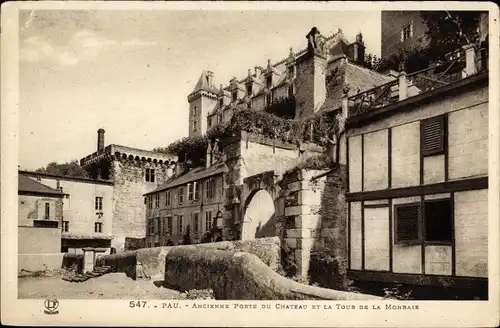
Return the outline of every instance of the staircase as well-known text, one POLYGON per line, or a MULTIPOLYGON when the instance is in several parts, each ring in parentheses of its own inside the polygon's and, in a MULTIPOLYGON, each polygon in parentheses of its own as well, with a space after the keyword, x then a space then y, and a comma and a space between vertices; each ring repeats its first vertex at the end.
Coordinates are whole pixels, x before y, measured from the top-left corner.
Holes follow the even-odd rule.
POLYGON ((113 271, 113 268, 110 266, 102 266, 98 267, 94 267, 94 268, 92 272, 87 272, 84 274, 72 274, 68 276, 63 276, 62 279, 69 282, 83 282, 88 280, 89 279, 101 276, 105 274, 109 273, 113 271))

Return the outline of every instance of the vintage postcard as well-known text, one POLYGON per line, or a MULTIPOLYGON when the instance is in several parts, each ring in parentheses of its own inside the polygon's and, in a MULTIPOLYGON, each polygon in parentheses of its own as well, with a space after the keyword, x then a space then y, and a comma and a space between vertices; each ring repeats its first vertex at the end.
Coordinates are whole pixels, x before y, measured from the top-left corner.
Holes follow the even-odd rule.
POLYGON ((3 3, 1 13, 2 72, 1 139, 2 325, 100 326, 431 327, 499 326, 499 9, 494 3, 464 2, 197 2, 80 2, 24 1, 3 3))

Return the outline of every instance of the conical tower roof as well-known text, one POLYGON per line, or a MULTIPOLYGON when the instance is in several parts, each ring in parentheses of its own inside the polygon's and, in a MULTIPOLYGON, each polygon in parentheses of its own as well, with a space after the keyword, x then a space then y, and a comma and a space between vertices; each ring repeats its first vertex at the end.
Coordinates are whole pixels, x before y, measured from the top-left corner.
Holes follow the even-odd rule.
POLYGON ((195 87, 192 92, 193 93, 200 91, 206 91, 211 92, 216 94, 220 91, 218 89, 214 87, 212 79, 213 77, 213 73, 208 71, 204 70, 201 75, 195 87))

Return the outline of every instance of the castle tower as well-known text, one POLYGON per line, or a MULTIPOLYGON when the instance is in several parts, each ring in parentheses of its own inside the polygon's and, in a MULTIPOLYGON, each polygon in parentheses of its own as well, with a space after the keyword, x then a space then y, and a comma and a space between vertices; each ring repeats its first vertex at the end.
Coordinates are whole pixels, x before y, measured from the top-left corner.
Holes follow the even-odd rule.
POLYGON ((207 131, 207 114, 214 109, 217 103, 217 95, 220 91, 213 85, 213 72, 209 71, 203 71, 193 91, 188 95, 189 109, 189 136, 202 135, 207 131))
POLYGON ((119 252, 124 250, 125 238, 145 238, 146 207, 143 195, 166 181, 172 174, 172 169, 175 165, 176 157, 160 153, 112 144, 105 147, 104 138, 104 129, 98 129, 97 151, 80 160, 80 164, 89 174, 91 178, 109 180, 114 183, 112 204, 102 204, 103 207, 108 206, 112 208, 112 237, 111 246, 119 252))

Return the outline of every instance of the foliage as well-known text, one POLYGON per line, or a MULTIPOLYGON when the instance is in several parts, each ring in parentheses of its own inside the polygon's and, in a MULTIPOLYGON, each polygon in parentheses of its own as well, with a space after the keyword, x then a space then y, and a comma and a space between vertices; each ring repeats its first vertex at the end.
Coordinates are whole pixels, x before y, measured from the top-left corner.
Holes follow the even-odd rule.
POLYGON ((390 288, 383 288, 384 294, 384 298, 402 300, 406 300, 410 299, 410 296, 412 292, 412 290, 411 290, 407 292, 403 292, 400 290, 401 284, 396 284, 394 287, 390 288))
POLYGON ((437 60, 443 60, 445 55, 450 52, 460 49, 464 45, 477 42, 479 35, 477 29, 479 23, 480 11, 421 11, 421 17, 427 26, 426 37, 429 42, 428 47, 434 51, 430 54, 437 60))
POLYGON ((319 248, 311 251, 310 260, 309 272, 308 274, 311 282, 315 283, 321 287, 327 288, 338 289, 342 290, 347 288, 346 280, 342 278, 343 274, 340 269, 338 260, 332 254, 332 250, 327 248, 319 248))
POLYGON ((290 97, 282 97, 275 100, 272 104, 265 108, 265 112, 272 114, 279 117, 287 119, 291 119, 295 117, 296 109, 296 101, 294 96, 290 97))
POLYGON ((402 52, 395 54, 383 59, 371 54, 366 54, 363 66, 381 72, 386 72, 389 70, 399 71, 404 70, 408 73, 412 73, 429 67, 432 63, 436 63, 446 61, 448 54, 460 51, 463 45, 477 42, 479 35, 477 31, 477 27, 479 22, 480 12, 476 11, 422 11, 420 15, 423 21, 427 26, 427 30, 425 33, 425 40, 422 38, 418 40, 420 44, 403 50, 402 52))
POLYGON ((54 162, 49 163, 46 167, 39 168, 34 172, 53 174, 74 177, 82 177, 84 178, 88 177, 88 173, 79 165, 77 160, 72 160, 72 161, 61 164, 54 162))
POLYGON ((178 299, 197 300, 211 300, 215 299, 213 290, 211 289, 204 289, 200 290, 194 289, 190 290, 182 293, 178 298, 178 299))
POLYGON ((191 245, 192 243, 191 236, 191 229, 190 225, 188 225, 186 231, 186 232, 183 237, 183 245, 191 245))
POLYGON ((323 153, 309 157, 299 159, 299 161, 296 165, 285 172, 285 174, 290 174, 296 171, 301 170, 324 170, 333 168, 335 164, 326 154, 323 153))
POLYGON ((195 167, 203 165, 205 159, 206 151, 208 144, 208 140, 206 136, 189 136, 176 141, 164 148, 156 148, 152 150, 155 152, 170 154, 176 154, 181 162, 187 161, 188 166, 195 167))
POLYGON ((327 136, 337 129, 337 121, 332 113, 322 113, 306 120, 282 118, 265 111, 257 111, 247 108, 236 111, 229 122, 221 122, 213 126, 207 131, 206 135, 186 137, 176 141, 164 148, 157 148, 152 151, 171 154, 176 154, 181 162, 186 160, 189 167, 196 167, 204 164, 206 152, 209 142, 212 143, 216 140, 223 140, 236 135, 238 132, 243 130, 253 134, 257 134, 268 138, 277 139, 290 143, 313 142, 319 145, 325 145, 327 136))

